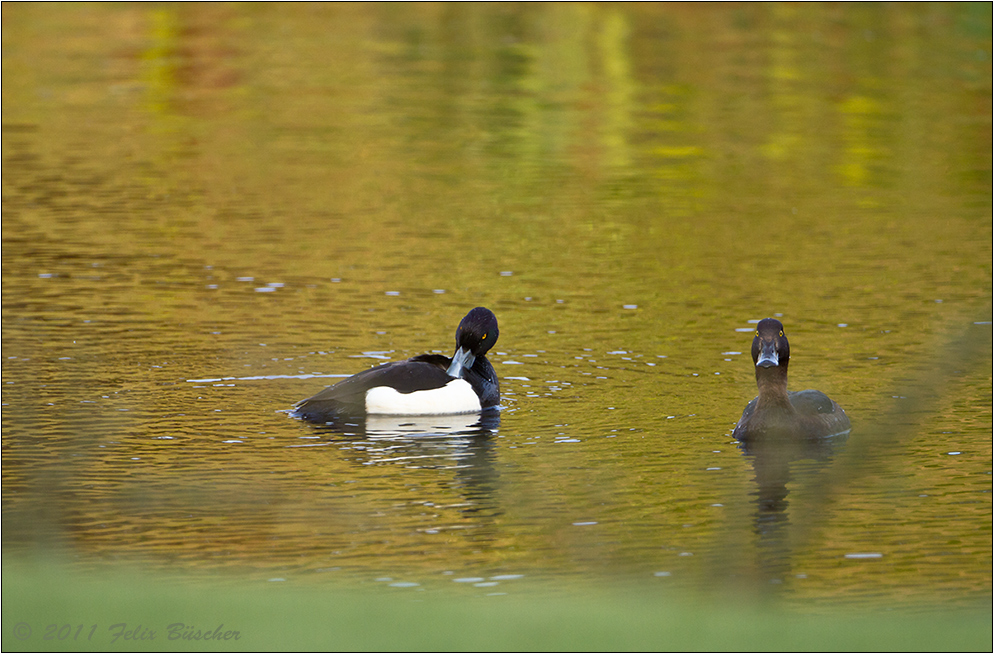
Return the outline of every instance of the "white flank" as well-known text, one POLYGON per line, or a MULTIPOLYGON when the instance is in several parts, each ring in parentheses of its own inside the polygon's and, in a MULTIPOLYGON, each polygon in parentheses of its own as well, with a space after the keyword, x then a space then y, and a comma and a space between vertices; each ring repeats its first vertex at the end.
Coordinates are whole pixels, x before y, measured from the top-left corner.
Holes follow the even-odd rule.
POLYGON ((417 391, 410 393, 401 393, 390 387, 376 387, 367 391, 365 403, 367 415, 439 415, 478 412, 482 409, 478 396, 469 383, 462 379, 453 379, 443 387, 430 390, 417 391))

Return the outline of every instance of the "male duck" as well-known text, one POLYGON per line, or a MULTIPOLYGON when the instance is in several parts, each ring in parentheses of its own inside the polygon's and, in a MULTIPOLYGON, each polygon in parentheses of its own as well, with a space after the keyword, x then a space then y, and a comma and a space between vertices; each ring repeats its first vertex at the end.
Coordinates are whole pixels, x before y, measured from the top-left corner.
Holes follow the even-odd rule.
POLYGON ((339 418, 373 415, 439 415, 477 412, 497 406, 500 398, 499 383, 494 369, 484 354, 497 342, 499 331, 495 315, 486 308, 478 307, 471 310, 461 321, 456 332, 456 350, 452 358, 435 354, 422 354, 406 360, 381 365, 356 374, 295 405, 292 416, 315 422, 327 422, 339 418))
POLYGON ((787 375, 790 352, 782 323, 774 319, 768 318, 759 322, 752 345, 752 357, 754 362, 759 395, 748 404, 733 432, 734 437, 742 441, 753 441, 767 437, 818 439, 850 431, 850 421, 841 407, 822 392, 815 390, 787 392, 787 375))

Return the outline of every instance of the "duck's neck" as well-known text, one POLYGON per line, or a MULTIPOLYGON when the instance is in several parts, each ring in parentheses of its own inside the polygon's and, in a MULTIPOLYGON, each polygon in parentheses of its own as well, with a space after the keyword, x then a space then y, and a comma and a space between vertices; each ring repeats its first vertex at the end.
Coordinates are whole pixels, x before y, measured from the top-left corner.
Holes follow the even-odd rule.
POLYGON ((768 368, 756 367, 756 374, 757 384, 759 392, 757 408, 778 408, 788 412, 793 412, 793 407, 790 402, 787 390, 787 370, 782 367, 774 367, 768 368))
POLYGON ((472 369, 483 378, 496 382, 496 373, 493 367, 484 354, 476 357, 472 369))

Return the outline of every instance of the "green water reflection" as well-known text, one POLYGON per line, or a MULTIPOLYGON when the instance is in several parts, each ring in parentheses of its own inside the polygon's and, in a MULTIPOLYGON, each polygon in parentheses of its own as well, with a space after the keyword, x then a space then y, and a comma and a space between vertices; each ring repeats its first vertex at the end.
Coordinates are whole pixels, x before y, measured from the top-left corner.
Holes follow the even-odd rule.
POLYGON ((988 600, 991 592, 991 19, 987 5, 452 5, 129 5, 4 5, 3 112, 3 540, 8 553, 47 547, 90 564, 122 560, 202 572, 225 569, 299 581, 390 577, 443 586, 458 578, 496 579, 502 591, 538 577, 567 588, 581 578, 691 587, 774 585, 790 598, 889 604, 988 600), (500 425, 472 435, 438 428, 428 437, 328 433, 285 416, 291 403, 378 361, 449 349, 458 319, 477 304, 496 311, 502 332, 493 359, 504 391, 500 425), (756 389, 748 353, 752 320, 777 314, 792 336, 791 387, 818 387, 844 406, 855 427, 848 440, 821 451, 762 461, 730 441, 731 428, 756 389), (965 351, 952 370, 936 353, 965 351), (925 398, 905 408, 900 396, 925 398))

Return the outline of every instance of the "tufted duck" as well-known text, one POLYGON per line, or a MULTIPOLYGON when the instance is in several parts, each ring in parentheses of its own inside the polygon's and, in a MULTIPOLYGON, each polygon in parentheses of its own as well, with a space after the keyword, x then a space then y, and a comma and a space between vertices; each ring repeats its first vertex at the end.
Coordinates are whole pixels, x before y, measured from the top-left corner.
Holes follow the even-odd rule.
POLYGON ((748 404, 733 432, 733 436, 741 441, 753 441, 767 437, 817 439, 850 431, 850 421, 840 406, 823 393, 817 390, 787 391, 787 374, 790 352, 783 326, 778 320, 768 318, 759 322, 752 346, 752 357, 754 362, 759 395, 748 404))
POLYGON ((439 415, 477 412, 496 407, 499 402, 499 383, 494 369, 484 354, 496 343, 499 334, 496 316, 485 307, 473 308, 462 320, 456 330, 456 350, 452 358, 435 354, 423 354, 404 361, 388 363, 356 374, 295 405, 292 416, 315 422, 327 422, 339 418, 372 415, 439 415))

